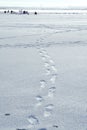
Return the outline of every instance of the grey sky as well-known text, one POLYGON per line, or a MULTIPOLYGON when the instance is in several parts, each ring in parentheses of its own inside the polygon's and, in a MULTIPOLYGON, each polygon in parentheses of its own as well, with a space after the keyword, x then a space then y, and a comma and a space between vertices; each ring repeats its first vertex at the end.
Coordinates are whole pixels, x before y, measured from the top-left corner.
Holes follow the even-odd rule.
POLYGON ((0 6, 36 6, 43 7, 45 6, 48 7, 46 6, 50 7, 55 6, 53 7, 62 6, 87 6, 87 0, 0 0, 0 6))

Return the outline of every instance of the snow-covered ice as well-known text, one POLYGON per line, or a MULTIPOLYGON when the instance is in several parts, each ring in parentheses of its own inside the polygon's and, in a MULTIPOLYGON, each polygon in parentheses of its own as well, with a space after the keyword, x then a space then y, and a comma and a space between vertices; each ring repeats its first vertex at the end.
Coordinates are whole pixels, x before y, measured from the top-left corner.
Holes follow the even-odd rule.
POLYGON ((62 14, 38 14, 37 16, 33 15, 12 15, 0 14, 0 129, 3 130, 87 130, 87 15, 81 14, 74 14, 70 15, 62 14))

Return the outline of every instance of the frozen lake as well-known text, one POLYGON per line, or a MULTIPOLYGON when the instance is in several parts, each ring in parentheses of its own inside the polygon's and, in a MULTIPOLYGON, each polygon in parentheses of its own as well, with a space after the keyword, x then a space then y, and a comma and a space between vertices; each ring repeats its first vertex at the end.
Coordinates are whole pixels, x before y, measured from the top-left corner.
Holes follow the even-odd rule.
POLYGON ((0 14, 0 129, 3 130, 87 130, 87 15, 81 14, 70 14, 72 15, 66 14, 50 14, 28 15, 22 15, 0 14))

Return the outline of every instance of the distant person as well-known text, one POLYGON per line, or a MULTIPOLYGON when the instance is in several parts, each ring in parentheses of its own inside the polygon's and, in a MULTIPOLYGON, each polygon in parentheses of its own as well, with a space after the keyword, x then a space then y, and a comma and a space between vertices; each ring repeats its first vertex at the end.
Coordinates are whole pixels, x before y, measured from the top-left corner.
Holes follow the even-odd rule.
POLYGON ((3 12, 6 13, 6 11, 3 12))
POLYGON ((6 12, 9 13, 9 10, 6 12))
POLYGON ((11 9, 11 14, 13 14, 13 11, 11 9))
POLYGON ((37 14, 36 10, 34 14, 37 15, 37 14))
POLYGON ((23 11, 23 14, 28 14, 29 16, 29 12, 27 11, 23 11))

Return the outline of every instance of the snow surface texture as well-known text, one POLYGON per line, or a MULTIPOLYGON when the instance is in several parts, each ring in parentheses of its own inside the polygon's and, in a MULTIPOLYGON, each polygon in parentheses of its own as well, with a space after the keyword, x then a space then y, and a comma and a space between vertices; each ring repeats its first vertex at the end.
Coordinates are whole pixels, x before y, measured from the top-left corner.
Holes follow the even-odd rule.
POLYGON ((87 15, 77 14, 70 15, 46 14, 34 16, 34 15, 25 16, 17 15, 6 15, 0 14, 0 129, 3 130, 64 130, 87 130, 87 35, 86 37, 87 31, 87 15))

